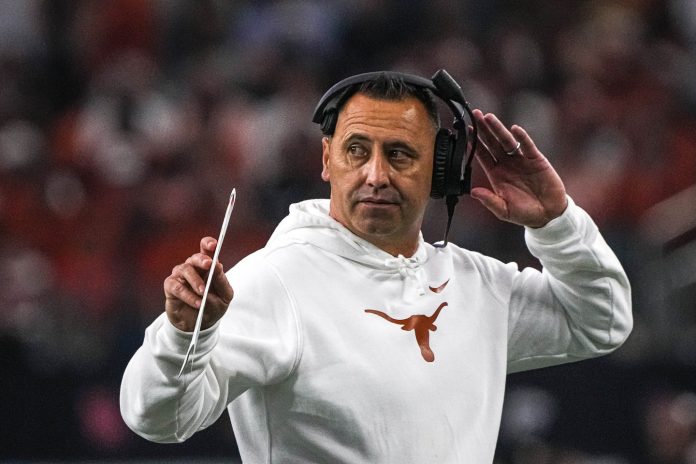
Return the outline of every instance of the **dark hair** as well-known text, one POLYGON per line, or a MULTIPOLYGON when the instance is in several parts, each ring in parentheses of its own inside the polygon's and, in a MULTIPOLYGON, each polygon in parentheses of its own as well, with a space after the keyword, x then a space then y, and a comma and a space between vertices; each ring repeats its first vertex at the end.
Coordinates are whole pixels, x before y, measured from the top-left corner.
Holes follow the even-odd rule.
POLYGON ((425 107, 428 114, 436 129, 440 127, 440 119, 438 109, 433 95, 430 90, 405 83, 403 79, 399 77, 392 77, 383 73, 371 80, 350 86, 338 98, 336 109, 338 115, 348 99, 357 93, 361 93, 371 98, 384 100, 397 101, 412 97, 418 99, 425 107))

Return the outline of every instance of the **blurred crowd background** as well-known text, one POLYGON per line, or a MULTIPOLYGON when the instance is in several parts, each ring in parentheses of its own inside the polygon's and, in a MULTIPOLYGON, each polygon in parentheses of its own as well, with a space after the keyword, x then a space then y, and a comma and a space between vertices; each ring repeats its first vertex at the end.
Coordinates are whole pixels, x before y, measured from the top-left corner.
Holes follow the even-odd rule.
MULTIPOLYGON (((223 460, 238 457, 227 417, 180 446, 151 444, 131 433, 121 421, 118 405, 119 382, 126 362, 141 343, 144 329, 162 310, 162 282, 175 264, 197 250, 200 236, 217 235, 230 189, 236 186, 239 199, 221 258, 227 267, 263 245, 291 202, 328 195, 328 186, 320 180, 320 132, 309 120, 318 98, 336 80, 361 72, 388 68, 427 76, 444 67, 461 83, 471 105, 526 127, 563 178, 574 201, 590 212, 626 267, 634 289, 635 332, 622 349, 605 358, 509 376, 496 464, 658 464, 696 464, 696 3, 692 0, 306 0, 284 1, 160 0, 0 0, 0 461, 166 460, 170 459, 223 460)), ((499 222, 474 201, 465 197, 457 210, 451 241, 522 266, 539 266, 524 248, 522 229, 499 222)), ((429 242, 441 239, 446 219, 444 203, 432 202, 423 234, 429 242)), ((479 169, 474 183, 486 183, 479 169)))

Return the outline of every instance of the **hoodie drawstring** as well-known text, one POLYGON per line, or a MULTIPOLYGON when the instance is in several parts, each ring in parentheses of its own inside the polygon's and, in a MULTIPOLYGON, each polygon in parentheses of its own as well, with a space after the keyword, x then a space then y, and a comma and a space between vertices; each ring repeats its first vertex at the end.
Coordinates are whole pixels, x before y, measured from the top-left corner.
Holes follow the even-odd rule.
POLYGON ((394 258, 389 258, 384 261, 384 265, 389 268, 396 269, 404 279, 410 278, 416 280, 419 295, 421 296, 425 295, 425 280, 423 274, 424 273, 421 264, 415 259, 407 258, 400 254, 394 258))

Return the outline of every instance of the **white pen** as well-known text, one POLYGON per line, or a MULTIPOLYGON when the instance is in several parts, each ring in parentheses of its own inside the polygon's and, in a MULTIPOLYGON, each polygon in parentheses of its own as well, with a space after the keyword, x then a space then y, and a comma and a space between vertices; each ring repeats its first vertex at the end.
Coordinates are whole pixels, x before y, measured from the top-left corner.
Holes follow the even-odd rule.
POLYGON ((211 285, 212 279, 222 245, 234 206, 236 198, 236 189, 233 188, 230 195, 229 201, 221 228, 212 260, 212 262, 205 287, 201 301, 200 308, 197 317, 192 338, 180 370, 178 376, 179 378, 183 372, 188 360, 194 356, 196 347, 200 332, 201 325, 208 293, 211 285))

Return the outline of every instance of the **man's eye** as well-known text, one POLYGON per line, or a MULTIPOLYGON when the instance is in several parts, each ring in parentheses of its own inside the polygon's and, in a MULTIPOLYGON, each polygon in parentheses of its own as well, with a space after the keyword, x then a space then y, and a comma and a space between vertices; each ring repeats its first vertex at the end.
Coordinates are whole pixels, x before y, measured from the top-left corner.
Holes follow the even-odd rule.
POLYGON ((389 152, 389 156, 393 161, 402 162, 410 161, 411 160, 411 156, 405 152, 400 150, 392 150, 389 152))
POLYGON ((358 157, 363 157, 367 155, 367 152, 362 146, 355 144, 349 146, 349 151, 351 155, 358 157))

